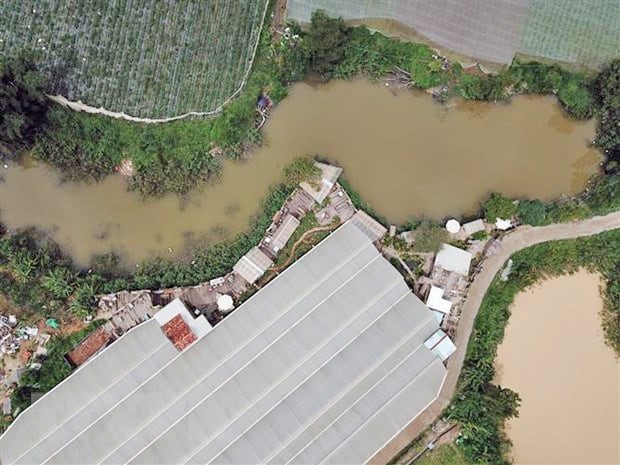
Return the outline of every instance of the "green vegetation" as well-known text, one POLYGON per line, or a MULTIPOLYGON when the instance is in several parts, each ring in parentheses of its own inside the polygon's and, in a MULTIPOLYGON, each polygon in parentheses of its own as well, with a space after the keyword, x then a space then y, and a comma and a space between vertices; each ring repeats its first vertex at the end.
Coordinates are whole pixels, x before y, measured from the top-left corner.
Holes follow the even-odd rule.
POLYGON ((180 262, 157 258, 142 264, 133 272, 124 274, 118 267, 119 259, 111 253, 94 258, 91 271, 76 270, 67 256, 61 252, 59 246, 32 228, 15 231, 10 234, 5 229, 0 229, 0 294, 5 295, 13 305, 21 308, 25 316, 53 317, 65 320, 71 316, 84 317, 91 313, 95 304, 94 295, 101 293, 115 292, 124 289, 153 289, 172 286, 196 284, 226 274, 241 256, 260 241, 273 216, 301 180, 310 179, 317 171, 310 159, 301 157, 295 160, 292 165, 283 171, 288 174, 284 181, 272 187, 246 232, 214 244, 199 244, 191 251, 192 263, 180 262))
POLYGON ((471 235, 471 239, 474 240, 484 240, 488 238, 488 233, 485 231, 477 231, 471 235))
POLYGON ((419 459, 415 463, 415 465, 467 465, 468 463, 460 450, 453 443, 449 443, 440 446, 433 450, 427 452, 419 459))
POLYGON ((37 71, 31 60, 24 55, 0 62, 0 157, 12 155, 15 151, 27 148, 31 145, 40 126, 45 123, 49 102, 44 94, 45 80, 37 71))
POLYGON ((70 100, 81 100, 90 105, 136 116, 156 118, 175 116, 186 112, 214 110, 239 88, 248 67, 259 35, 267 0, 221 1, 202 2, 194 0, 154 3, 147 0, 87 3, 75 0, 49 2, 8 0, 0 7, 1 55, 7 56, 25 49, 35 54, 50 84, 49 93, 66 95, 70 100))
POLYGON ((575 271, 581 267, 601 273, 607 284, 605 294, 605 306, 601 313, 603 326, 607 342, 620 354, 620 246, 620 230, 613 230, 595 236, 573 240, 547 242, 523 250, 512 256, 513 264, 509 279, 505 282, 496 277, 482 302, 469 343, 463 368, 453 403, 449 411, 449 417, 459 423, 462 433, 460 445, 469 462, 499 464, 508 463, 507 453, 511 443, 503 431, 503 425, 506 418, 516 415, 519 402, 517 393, 491 384, 495 374, 494 365, 497 349, 503 338, 506 324, 510 315, 510 306, 518 293, 542 279, 575 271))
POLYGON ((485 217, 490 223, 494 223, 498 219, 509 219, 518 212, 514 201, 498 193, 492 193, 482 206, 485 217))
POLYGON ((289 185, 296 185, 303 181, 307 181, 314 185, 319 181, 320 181, 321 171, 316 165, 311 157, 307 156, 303 157, 295 157, 291 163, 284 168, 284 178, 289 185))
POLYGON ((524 200, 520 201, 517 207, 517 215, 522 223, 537 226, 545 224, 546 220, 547 210, 546 206, 541 200, 535 199, 537 200, 524 200))
POLYGON ((312 13, 312 21, 307 36, 307 46, 309 51, 310 65, 310 69, 314 72, 324 75, 330 74, 334 68, 343 58, 345 53, 346 37, 346 32, 347 28, 341 18, 336 19, 330 18, 320 9, 312 13))
POLYGON ((606 166, 606 170, 611 174, 620 172, 620 132, 618 129, 620 126, 620 59, 616 59, 609 64, 599 75, 594 84, 594 92, 599 110, 599 122, 597 130, 597 143, 600 148, 608 154, 608 160, 606 166))
MULTIPOLYGON (((399 41, 361 27, 347 27, 339 20, 329 18, 317 11, 308 32, 303 32, 294 24, 290 35, 273 42, 269 28, 263 30, 253 67, 243 92, 216 118, 181 121, 157 126, 135 124, 99 116, 80 114, 57 107, 48 113, 49 122, 37 121, 38 131, 26 131, 34 141, 34 155, 57 167, 70 179, 98 180, 110 173, 125 159, 132 160, 135 172, 131 182, 132 187, 148 197, 171 192, 184 195, 201 183, 219 179, 221 157, 240 158, 248 148, 260 142, 261 135, 256 128, 260 118, 256 110, 256 100, 261 95, 268 95, 275 104, 286 95, 287 84, 304 78, 311 71, 320 72, 324 78, 349 78, 360 75, 376 80, 395 72, 422 88, 441 86, 438 96, 444 99, 455 93, 465 98, 493 100, 505 99, 518 92, 556 94, 569 113, 584 118, 595 112, 600 118, 597 144, 609 154, 609 169, 617 165, 617 125, 618 63, 604 71, 593 86, 589 77, 552 66, 535 63, 516 63, 496 76, 475 76, 463 73, 459 64, 452 64, 435 54, 425 45, 399 41), (595 87, 594 99, 590 87, 595 87)), ((25 75, 32 75, 32 66, 28 65, 29 71, 18 71, 25 75)), ((34 81, 33 77, 20 80, 30 83, 34 81)))
POLYGON ((55 336, 46 344, 47 354, 35 361, 42 365, 38 370, 32 369, 25 371, 20 380, 19 385, 11 396, 13 412, 17 414, 30 405, 32 393, 43 394, 50 390, 67 377, 68 377, 73 370, 70 364, 66 361, 65 356, 71 349, 92 332, 100 326, 105 323, 105 320, 96 320, 83 329, 68 336, 55 336))
POLYGON ((411 252, 418 253, 425 253, 430 252, 434 253, 438 252, 442 244, 448 241, 448 234, 445 228, 429 220, 423 219, 422 220, 410 221, 407 225, 407 229, 412 230, 414 234, 414 242, 408 248, 411 252))

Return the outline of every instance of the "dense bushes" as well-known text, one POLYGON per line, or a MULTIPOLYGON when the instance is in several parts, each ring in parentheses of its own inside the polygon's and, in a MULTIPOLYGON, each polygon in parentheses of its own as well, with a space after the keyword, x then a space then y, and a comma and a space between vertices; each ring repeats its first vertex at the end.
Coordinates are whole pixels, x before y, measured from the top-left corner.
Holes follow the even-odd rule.
POLYGON ((597 138, 596 142, 599 147, 608 154, 607 171, 612 174, 620 172, 620 58, 610 63, 599 75, 594 84, 594 92, 599 110, 599 122, 597 130, 597 138))
POLYGON ((42 75, 38 72, 31 58, 24 55, 0 60, 0 156, 14 155, 17 151, 27 148, 31 145, 41 126, 45 124, 49 103, 44 94, 46 82, 42 75))
POLYGON ((482 302, 469 343, 456 394, 448 415, 460 424, 462 433, 461 446, 466 456, 473 463, 490 463, 497 464, 508 463, 507 453, 510 443, 503 430, 503 424, 506 418, 516 415, 518 406, 518 397, 515 393, 492 384, 495 373, 494 365, 497 349, 504 336, 504 330, 510 314, 510 307, 517 293, 544 278, 574 271, 581 267, 600 272, 606 281, 605 309, 601 312, 606 341, 620 354, 620 283, 618 279, 620 272, 620 230, 615 230, 595 236, 573 240, 548 242, 531 247, 519 252, 512 257, 513 262, 511 274, 506 282, 496 277, 482 302))

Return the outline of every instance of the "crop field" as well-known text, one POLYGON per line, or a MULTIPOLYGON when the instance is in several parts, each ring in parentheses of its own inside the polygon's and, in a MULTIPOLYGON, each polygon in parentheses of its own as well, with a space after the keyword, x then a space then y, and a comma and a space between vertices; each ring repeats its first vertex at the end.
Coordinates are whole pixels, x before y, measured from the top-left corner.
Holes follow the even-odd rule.
POLYGON ((530 0, 530 6, 519 49, 522 53, 532 56, 540 56, 555 60, 597 67, 607 61, 620 56, 620 3, 616 0, 581 1, 551 0, 530 0))
POLYGON ((67 0, 0 0, 0 55, 17 53, 24 49, 34 51, 50 81, 53 93, 94 106, 139 117, 160 118, 170 117, 193 111, 206 112, 214 110, 227 100, 240 86, 250 65, 266 11, 268 0, 67 0))
POLYGON ((409 27, 444 48, 473 58, 506 64, 511 63, 516 52, 533 57, 539 57, 597 68, 606 62, 618 56, 620 48, 620 2, 616 0, 498 0, 491 2, 484 0, 435 0, 426 2, 406 0, 288 0, 288 18, 308 23, 313 10, 323 9, 332 17, 342 16, 346 20, 391 19, 409 27))

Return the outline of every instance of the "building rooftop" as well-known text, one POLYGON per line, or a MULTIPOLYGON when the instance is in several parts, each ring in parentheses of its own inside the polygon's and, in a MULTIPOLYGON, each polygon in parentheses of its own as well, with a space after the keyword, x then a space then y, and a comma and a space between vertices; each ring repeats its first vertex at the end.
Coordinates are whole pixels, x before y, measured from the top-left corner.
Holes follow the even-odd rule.
POLYGON ((278 227, 271 238, 269 245, 270 249, 275 253, 279 252, 284 247, 299 225, 300 223, 298 219, 291 214, 287 214, 282 221, 282 222, 278 227))
POLYGON ((258 292, 203 337, 179 353, 153 318, 134 328, 23 412, 0 438, 0 462, 6 465, 17 463, 75 464, 94 463, 112 464, 253 463, 365 463, 436 398, 447 373, 440 356, 424 344, 439 329, 433 313, 409 290, 399 273, 382 257, 367 237, 351 223, 346 223, 258 292))
POLYGON ((321 178, 315 185, 305 181, 300 183, 300 187, 305 191, 319 204, 323 202, 335 184, 342 171, 342 168, 323 163, 315 162, 315 164, 321 171, 321 178))
POLYGON ((354 225, 370 238, 372 242, 375 242, 382 238, 387 232, 387 228, 373 218, 365 212, 359 209, 350 220, 354 225))
POLYGON ((191 330, 187 324, 185 323, 180 315, 177 315, 162 326, 164 332, 177 349, 182 351, 192 343, 198 340, 196 336, 191 330))
POLYGON ((96 353, 107 345, 114 337, 109 328, 101 326, 84 339, 66 355, 66 359, 74 366, 80 366, 96 353))
POLYGON ((458 273, 464 276, 468 276, 472 258, 472 254, 462 249, 447 244, 443 244, 435 259, 435 266, 438 266, 447 271, 458 273))
POLYGON ((469 236, 477 232, 484 231, 485 227, 484 223, 482 219, 478 219, 473 221, 466 223, 462 225, 462 229, 467 236, 469 236))
POLYGON ((273 261, 262 251, 258 247, 254 247, 234 265, 233 270, 250 284, 252 284, 265 273, 266 270, 272 265, 273 261))
POLYGON ((444 293, 444 289, 432 285, 427 299, 426 304, 430 309, 438 311, 444 314, 449 314, 450 310, 452 306, 452 302, 443 298, 444 293))

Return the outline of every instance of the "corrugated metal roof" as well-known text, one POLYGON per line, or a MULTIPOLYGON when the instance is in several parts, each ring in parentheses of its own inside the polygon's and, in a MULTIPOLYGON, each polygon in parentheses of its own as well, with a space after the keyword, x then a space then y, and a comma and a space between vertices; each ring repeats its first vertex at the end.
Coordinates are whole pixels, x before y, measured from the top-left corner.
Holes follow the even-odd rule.
POLYGON ((437 396, 446 372, 439 358, 423 344, 438 328, 434 315, 410 291, 397 271, 380 255, 368 238, 351 223, 346 223, 183 352, 177 353, 154 320, 139 326, 81 368, 49 395, 26 411, 0 440, 0 461, 5 465, 16 463, 77 464, 94 463, 176 464, 187 463, 363 463, 375 454, 389 439, 419 414, 437 396), (44 418, 45 428, 37 426, 37 418, 44 418), (90 393, 74 400, 74 392, 90 393))
POLYGON ((269 257, 257 247, 254 247, 234 265, 233 270, 250 284, 252 284, 265 273, 265 272, 273 263, 269 257))
POLYGON ((483 221, 482 219, 478 219, 473 221, 463 224, 462 228, 464 232, 468 235, 471 235, 477 232, 485 230, 485 226, 483 221))
POLYGON ((355 214, 350 221, 364 233, 374 242, 378 240, 384 236, 388 229, 365 212, 359 209, 355 214))
POLYGON ((298 219, 291 214, 287 214, 280 225, 276 230, 273 235, 269 244, 269 245, 274 252, 280 251, 286 244, 299 225, 300 223, 298 219))
POLYGON ((435 266, 438 266, 448 271, 455 272, 464 276, 468 275, 472 258, 473 258, 471 253, 462 249, 447 244, 443 244, 441 249, 437 254, 435 261, 435 266))

